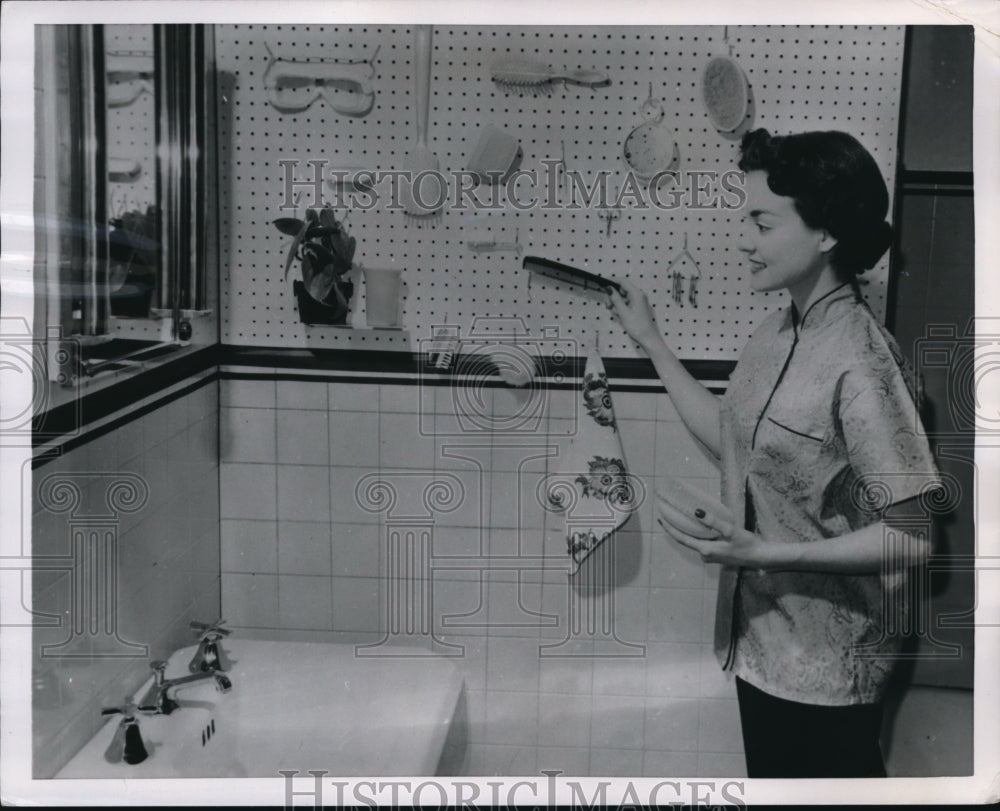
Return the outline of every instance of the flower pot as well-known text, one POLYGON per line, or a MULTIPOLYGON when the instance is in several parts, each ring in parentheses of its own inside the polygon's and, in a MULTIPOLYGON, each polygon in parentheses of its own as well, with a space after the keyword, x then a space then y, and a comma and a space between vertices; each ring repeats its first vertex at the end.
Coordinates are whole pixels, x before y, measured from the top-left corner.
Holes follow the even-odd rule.
MULTIPOLYGON (((331 291, 325 302, 318 302, 309 294, 304 284, 297 279, 293 284, 293 289, 297 299, 300 322, 308 324, 320 324, 346 326, 350 311, 349 305, 346 309, 338 305, 335 293, 331 291)), ((353 282, 343 282, 340 286, 343 294, 349 303, 353 293, 353 282)))

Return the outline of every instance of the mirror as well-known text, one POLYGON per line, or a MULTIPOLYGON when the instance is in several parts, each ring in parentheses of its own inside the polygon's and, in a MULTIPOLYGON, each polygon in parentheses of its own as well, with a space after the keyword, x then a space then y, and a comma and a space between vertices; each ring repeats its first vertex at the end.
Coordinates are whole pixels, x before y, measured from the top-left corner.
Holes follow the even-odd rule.
POLYGON ((107 165, 107 221, 110 225, 109 240, 109 294, 111 315, 116 318, 149 318, 157 283, 156 196, 156 103, 153 28, 149 25, 104 25, 105 106, 107 165))
MULTIPOLYGON (((46 336, 48 377, 53 386, 75 394, 148 368, 181 352, 217 342, 217 219, 214 174, 214 37, 211 25, 127 25, 42 25, 36 28, 37 145, 36 150, 36 291, 44 293, 44 307, 36 307, 37 332, 46 336)), ((49 402, 65 401, 70 393, 49 402)))

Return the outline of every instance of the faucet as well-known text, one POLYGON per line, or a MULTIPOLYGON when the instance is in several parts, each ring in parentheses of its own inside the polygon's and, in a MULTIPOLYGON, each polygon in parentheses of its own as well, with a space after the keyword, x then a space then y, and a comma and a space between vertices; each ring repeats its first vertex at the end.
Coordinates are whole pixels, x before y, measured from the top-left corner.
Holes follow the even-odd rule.
POLYGON ((111 743, 104 754, 105 760, 111 763, 123 762, 133 765, 143 762, 147 758, 148 754, 143 742, 138 722, 135 717, 139 710, 134 703, 127 699, 120 708, 102 708, 102 716, 121 714, 122 718, 114 735, 111 743))
POLYGON ((226 622, 222 618, 213 623, 209 624, 194 621, 190 622, 190 627, 201 634, 197 651, 188 666, 189 672, 194 673, 209 671, 226 671, 230 669, 224 649, 217 643, 222 639, 230 634, 230 630, 220 627, 226 622))
POLYGON ((213 678, 216 683, 216 689, 223 693, 228 692, 232 687, 232 682, 226 675, 213 669, 208 669, 186 676, 170 679, 165 679, 166 661, 155 661, 150 663, 155 675, 154 682, 140 701, 138 710, 142 712, 169 715, 180 706, 176 700, 170 696, 169 691, 181 685, 213 678))

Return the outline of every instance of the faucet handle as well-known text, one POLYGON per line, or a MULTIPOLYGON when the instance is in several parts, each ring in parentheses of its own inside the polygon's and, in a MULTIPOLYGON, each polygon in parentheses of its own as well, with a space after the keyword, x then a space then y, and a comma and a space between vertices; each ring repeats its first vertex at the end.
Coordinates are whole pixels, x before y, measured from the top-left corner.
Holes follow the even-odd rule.
POLYGON ((114 707, 102 708, 101 715, 106 716, 121 714, 125 719, 134 718, 137 711, 137 706, 127 696, 120 707, 114 707))
POLYGON ((213 623, 204 623, 196 621, 192 621, 188 624, 190 628, 200 633, 200 641, 210 637, 217 639, 231 634, 230 630, 222 627, 227 621, 221 618, 213 623))
POLYGON ((123 716, 116 729, 111 742, 103 755, 109 763, 118 763, 123 761, 131 765, 140 763, 148 757, 148 753, 144 745, 135 715, 137 711, 142 711, 127 697, 122 707, 102 708, 102 715, 112 715, 119 714, 123 716))
POLYGON ((154 672, 155 678, 155 682, 158 686, 163 684, 165 677, 165 672, 167 665, 167 661, 158 660, 150 661, 150 667, 154 672))

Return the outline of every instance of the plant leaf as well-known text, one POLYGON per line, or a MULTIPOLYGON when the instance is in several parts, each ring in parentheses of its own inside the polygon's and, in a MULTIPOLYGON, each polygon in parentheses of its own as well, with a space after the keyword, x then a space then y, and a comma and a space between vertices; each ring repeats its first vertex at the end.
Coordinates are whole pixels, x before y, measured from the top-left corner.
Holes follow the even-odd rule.
POLYGON ((337 283, 332 286, 332 292, 336 302, 334 312, 334 317, 337 318, 344 314, 348 311, 349 307, 348 303, 340 284, 337 283))
POLYGON ((316 243, 307 243, 302 246, 302 256, 310 255, 313 262, 314 267, 321 267, 334 263, 334 254, 323 246, 316 243))
POLYGON ((273 221, 273 223, 282 233, 293 237, 297 236, 301 229, 304 221, 297 218, 280 218, 273 221))
POLYGON ((287 281, 288 273, 292 263, 296 255, 299 246, 309 225, 308 214, 307 210, 307 219, 301 222, 301 226, 290 247, 286 259, 284 274, 285 281, 287 281))
POLYGON ((302 253, 302 260, 303 282, 312 297, 318 301, 323 303, 336 279, 333 267, 333 258, 331 254, 319 245, 309 244, 304 247, 302 253))
POLYGON ((322 209, 319 214, 319 221, 322 225, 336 230, 341 227, 339 222, 337 221, 333 207, 327 206, 322 209))
POLYGON ((351 269, 356 245, 356 240, 352 237, 348 237, 342 231, 341 234, 330 237, 329 244, 333 253, 338 258, 338 266, 336 270, 339 274, 344 273, 351 269))
POLYGON ((320 303, 324 303, 330 293, 331 289, 336 289, 336 280, 332 273, 326 270, 313 275, 311 280, 306 286, 308 291, 313 298, 320 303))
POLYGON ((326 238, 336 234, 339 229, 333 227, 321 225, 312 225, 306 232, 304 239, 326 238))

